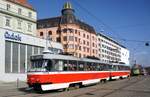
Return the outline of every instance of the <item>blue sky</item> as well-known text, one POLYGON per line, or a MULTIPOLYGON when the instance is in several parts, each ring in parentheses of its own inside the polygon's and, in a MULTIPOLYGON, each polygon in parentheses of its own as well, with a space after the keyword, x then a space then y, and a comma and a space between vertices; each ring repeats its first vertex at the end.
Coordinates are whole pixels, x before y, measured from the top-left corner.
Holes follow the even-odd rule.
POLYGON ((133 63, 133 58, 138 63, 145 66, 150 66, 150 46, 145 46, 145 42, 149 41, 150 44, 150 0, 28 0, 31 5, 35 8, 38 14, 38 19, 54 17, 61 15, 61 11, 63 4, 67 1, 71 1, 72 5, 75 10, 75 15, 81 20, 93 26, 97 32, 100 32, 102 28, 104 31, 103 33, 110 36, 114 38, 125 46, 130 50, 130 57, 131 63, 133 63), (134 41, 129 41, 132 40, 137 40, 138 42, 134 41), (140 42, 140 41, 144 41, 142 42, 140 42))

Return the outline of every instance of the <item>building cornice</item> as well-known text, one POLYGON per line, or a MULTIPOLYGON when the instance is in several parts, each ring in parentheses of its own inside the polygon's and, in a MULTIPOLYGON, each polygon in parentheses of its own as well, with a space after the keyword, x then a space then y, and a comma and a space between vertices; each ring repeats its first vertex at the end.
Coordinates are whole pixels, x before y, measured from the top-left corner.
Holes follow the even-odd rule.
POLYGON ((22 3, 16 0, 5 0, 7 1, 21 6, 29 9, 33 11, 36 11, 30 4, 26 3, 22 4, 22 3))

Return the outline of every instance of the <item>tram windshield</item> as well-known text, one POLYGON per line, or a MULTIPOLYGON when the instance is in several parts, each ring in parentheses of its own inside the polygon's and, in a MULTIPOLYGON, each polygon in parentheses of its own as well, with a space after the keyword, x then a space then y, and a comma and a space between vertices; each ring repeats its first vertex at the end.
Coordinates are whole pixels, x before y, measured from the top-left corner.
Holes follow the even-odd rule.
POLYGON ((46 71, 45 66, 47 65, 48 61, 49 60, 33 60, 32 59, 31 64, 29 71, 46 71))
POLYGON ((63 61, 59 60, 33 60, 31 61, 31 65, 29 71, 30 73, 30 71, 39 72, 43 72, 46 71, 44 72, 53 71, 62 71, 63 69, 63 61))

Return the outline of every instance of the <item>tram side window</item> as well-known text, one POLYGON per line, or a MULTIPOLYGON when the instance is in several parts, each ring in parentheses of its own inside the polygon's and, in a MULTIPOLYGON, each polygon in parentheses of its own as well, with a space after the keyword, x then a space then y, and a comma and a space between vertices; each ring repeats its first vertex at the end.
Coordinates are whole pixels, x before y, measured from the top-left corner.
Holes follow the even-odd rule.
POLYGON ((84 71, 84 62, 78 62, 78 70, 80 71, 84 71))
POLYGON ((68 70, 68 63, 65 59, 63 62, 64 62, 63 70, 66 71, 68 70))
POLYGON ((118 70, 118 66, 117 65, 113 65, 112 68, 113 71, 117 71, 118 70))
POLYGON ((68 70, 71 71, 76 71, 77 69, 77 61, 69 60, 68 70))
POLYGON ((96 65, 98 64, 94 63, 91 65, 91 70, 94 71, 96 70, 96 65))
POLYGON ((54 60, 53 59, 54 63, 53 67, 54 65, 54 71, 63 71, 63 61, 61 60, 54 60))
MULTIPOLYGON (((90 71, 91 69, 91 64, 92 63, 88 62, 84 65, 84 71, 90 71)), ((80 67, 81 67, 81 66, 80 65, 80 67)))
POLYGON ((108 65, 110 71, 112 69, 112 65, 108 65))
POLYGON ((65 61, 64 62, 63 70, 66 71, 76 71, 77 69, 77 61, 71 60, 67 61, 69 62, 65 61))
POLYGON ((50 60, 48 60, 46 67, 45 67, 47 71, 51 71, 52 69, 52 61, 50 60))

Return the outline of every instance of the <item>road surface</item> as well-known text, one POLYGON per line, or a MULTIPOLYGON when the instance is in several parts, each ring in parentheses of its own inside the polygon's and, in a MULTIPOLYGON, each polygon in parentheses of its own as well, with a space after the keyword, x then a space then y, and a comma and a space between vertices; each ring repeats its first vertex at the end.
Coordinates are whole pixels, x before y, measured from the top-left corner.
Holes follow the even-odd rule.
POLYGON ((132 77, 129 79, 118 80, 114 81, 110 81, 106 83, 99 83, 99 84, 86 87, 85 87, 78 89, 74 89, 74 90, 59 92, 61 91, 49 91, 45 92, 42 94, 38 93, 31 89, 27 88, 27 86, 25 83, 21 82, 17 85, 17 83, 4 83, 0 82, 0 97, 150 97, 150 76, 139 76, 135 77, 132 77))

